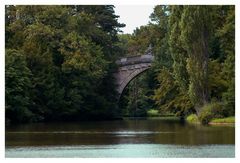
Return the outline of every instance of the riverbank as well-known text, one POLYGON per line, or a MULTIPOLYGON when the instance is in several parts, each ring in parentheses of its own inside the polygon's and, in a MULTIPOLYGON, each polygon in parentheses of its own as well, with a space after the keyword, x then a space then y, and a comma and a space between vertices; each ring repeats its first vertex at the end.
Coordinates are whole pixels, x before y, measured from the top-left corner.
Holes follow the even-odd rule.
MULTIPOLYGON (((232 117, 220 118, 216 118, 212 119, 209 123, 211 125, 221 125, 230 124, 234 124, 235 122, 235 118, 233 115, 232 117)), ((197 115, 193 114, 189 115, 186 119, 186 120, 189 124, 190 123, 200 124, 200 120, 199 122, 197 115)))
POLYGON ((209 124, 234 124, 235 122, 235 117, 227 117, 225 118, 219 118, 211 120, 209 124))

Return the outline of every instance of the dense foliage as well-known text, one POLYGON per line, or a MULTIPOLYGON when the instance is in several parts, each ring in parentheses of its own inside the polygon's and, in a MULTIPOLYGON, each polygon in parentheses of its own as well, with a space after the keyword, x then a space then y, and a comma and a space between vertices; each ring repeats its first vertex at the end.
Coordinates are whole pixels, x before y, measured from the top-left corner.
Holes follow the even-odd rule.
MULTIPOLYGON (((135 79, 140 81, 138 87, 145 90, 144 92, 149 92, 148 96, 154 101, 155 105, 153 105, 152 101, 145 105, 147 110, 153 108, 158 109, 161 114, 175 113, 178 116, 184 117, 194 112, 202 118, 199 119, 204 119, 206 114, 201 112, 206 108, 210 108, 208 112, 211 113, 210 117, 213 118, 217 115, 211 114, 218 108, 222 108, 221 115, 223 117, 230 116, 235 114, 235 91, 234 86, 235 76, 235 50, 235 28, 234 15, 235 11, 234 6, 156 6, 150 17, 151 23, 136 29, 132 35, 123 35, 119 36, 123 42, 121 47, 127 47, 126 54, 137 54, 142 52, 150 43, 153 47, 153 51, 155 56, 155 61, 151 70, 152 80, 144 81, 140 79, 135 79), (151 87, 146 86, 142 87, 144 85, 149 85, 151 82, 151 87)), ((132 97, 131 93, 125 95, 125 99, 132 97)))
POLYGON ((115 59, 118 55, 117 34, 124 25, 117 22, 118 16, 114 15, 114 6, 6 6, 6 100, 6 117, 13 122, 64 120, 96 119, 107 118, 118 116, 112 73, 115 67, 115 59))

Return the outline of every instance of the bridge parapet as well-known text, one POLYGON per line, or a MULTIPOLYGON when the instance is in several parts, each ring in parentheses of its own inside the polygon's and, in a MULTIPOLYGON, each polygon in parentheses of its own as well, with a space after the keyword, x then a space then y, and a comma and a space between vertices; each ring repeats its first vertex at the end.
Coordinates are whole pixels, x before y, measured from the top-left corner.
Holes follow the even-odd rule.
POLYGON ((153 55, 149 54, 144 54, 146 55, 141 55, 126 57, 120 59, 115 62, 120 66, 131 65, 143 63, 151 63, 153 61, 154 57, 153 55))

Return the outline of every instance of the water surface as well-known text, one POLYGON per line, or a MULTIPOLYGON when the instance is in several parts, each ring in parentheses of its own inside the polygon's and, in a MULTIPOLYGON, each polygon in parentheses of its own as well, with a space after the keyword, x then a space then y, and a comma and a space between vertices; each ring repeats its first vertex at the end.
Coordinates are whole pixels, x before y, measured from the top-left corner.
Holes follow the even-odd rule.
POLYGON ((6 127, 6 157, 234 157, 235 153, 235 128, 233 125, 225 126, 209 126, 193 125, 185 123, 181 123, 178 119, 173 118, 169 119, 161 118, 151 118, 149 119, 130 119, 115 121, 83 122, 67 123, 45 123, 37 124, 15 125, 6 127))

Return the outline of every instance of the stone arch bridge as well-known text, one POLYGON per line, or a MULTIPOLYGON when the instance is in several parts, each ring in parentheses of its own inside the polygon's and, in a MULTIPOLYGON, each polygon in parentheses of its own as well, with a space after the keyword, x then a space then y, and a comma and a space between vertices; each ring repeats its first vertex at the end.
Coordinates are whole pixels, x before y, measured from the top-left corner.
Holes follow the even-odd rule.
POLYGON ((119 66, 118 70, 115 74, 117 88, 116 88, 119 95, 118 99, 119 98, 120 98, 125 88, 130 82, 132 80, 140 74, 150 68, 152 64, 154 57, 151 52, 143 55, 132 56, 123 58, 122 58, 116 61, 117 65, 119 66))

